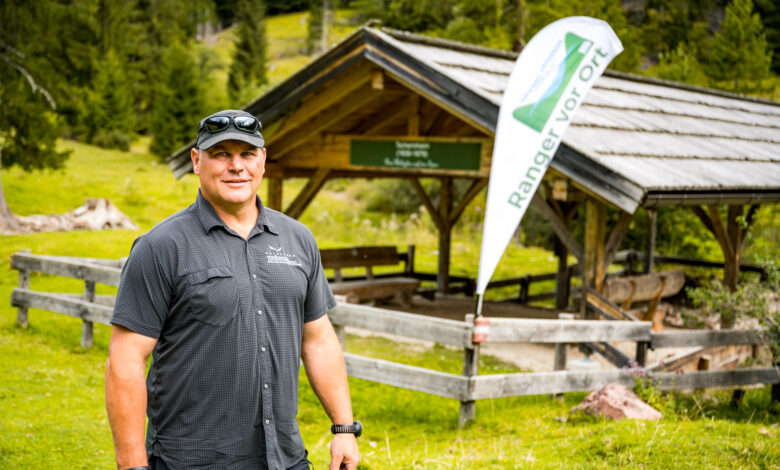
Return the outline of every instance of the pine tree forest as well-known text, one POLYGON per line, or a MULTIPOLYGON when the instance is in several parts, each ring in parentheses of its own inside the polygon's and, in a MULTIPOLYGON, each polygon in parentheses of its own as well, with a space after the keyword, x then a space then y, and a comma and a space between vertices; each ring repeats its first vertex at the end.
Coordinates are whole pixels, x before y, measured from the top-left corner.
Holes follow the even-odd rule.
POLYGON ((518 52, 546 24, 566 16, 583 15, 606 19, 621 39, 626 50, 611 64, 612 69, 777 100, 780 68, 780 6, 773 0, 460 0, 295 0, 41 0, 34 2, 4 1, 0 9, 3 20, 0 30, 0 146, 3 166, 18 165, 26 168, 57 167, 68 154, 51 151, 56 138, 74 138, 106 147, 126 149, 137 136, 150 136, 152 150, 163 158, 192 138, 192 119, 218 109, 243 106, 273 86, 266 73, 274 65, 267 56, 266 17, 305 11, 308 35, 302 53, 312 56, 323 53, 329 26, 338 18, 355 26, 376 19, 382 26, 518 52), (204 46, 207 37, 230 30, 234 38, 229 64, 215 60, 213 48, 204 46))

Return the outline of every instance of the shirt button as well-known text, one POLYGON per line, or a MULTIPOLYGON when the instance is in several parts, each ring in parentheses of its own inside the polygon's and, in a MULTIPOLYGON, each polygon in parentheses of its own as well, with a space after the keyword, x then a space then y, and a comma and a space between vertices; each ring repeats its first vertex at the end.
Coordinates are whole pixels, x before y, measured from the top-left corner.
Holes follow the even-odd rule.
POLYGON ((261 351, 264 352, 266 351, 266 348, 265 347, 261 347, 261 351))
POLYGON ((266 425, 270 424, 270 420, 266 419, 265 422, 265 424, 268 424, 266 425))
POLYGON ((256 274, 252 274, 252 278, 255 279, 257 278, 257 275, 256 274))
POLYGON ((260 310, 257 311, 258 315, 262 315, 263 312, 260 310))
POLYGON ((264 388, 267 389, 268 389, 269 385, 268 387, 268 384, 264 384, 264 388))

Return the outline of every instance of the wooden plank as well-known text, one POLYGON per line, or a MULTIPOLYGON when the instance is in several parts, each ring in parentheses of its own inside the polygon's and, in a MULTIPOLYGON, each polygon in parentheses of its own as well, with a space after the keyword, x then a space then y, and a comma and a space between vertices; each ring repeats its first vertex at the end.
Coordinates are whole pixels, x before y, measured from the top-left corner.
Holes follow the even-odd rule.
POLYGON ((593 198, 589 198, 586 202, 586 217, 585 232, 584 275, 583 284, 592 287, 598 292, 602 292, 602 283, 604 276, 604 239, 606 220, 606 204, 593 198))
POLYGON ((480 317, 476 322, 485 336, 484 342, 521 342, 544 343, 568 343, 625 341, 651 341, 651 322, 643 322, 609 321, 587 320, 543 320, 488 317, 480 317))
POLYGON ((330 173, 330 169, 322 168, 315 173, 301 190, 296 198, 285 211, 285 214, 297 220, 328 179, 330 173))
MULTIPOLYGON (((486 399, 515 396, 551 394, 593 390, 598 389, 609 383, 618 383, 632 387, 637 378, 622 370, 602 370, 598 371, 566 371, 527 373, 499 374, 475 377, 472 399, 486 399)), ((708 371, 680 374, 672 372, 655 373, 650 376, 658 381, 656 387, 662 390, 725 387, 729 387, 756 384, 773 384, 780 383, 780 369, 773 367, 732 370, 728 371, 708 371)))
POLYGON ((348 375, 352 377, 444 397, 462 400, 468 397, 467 390, 469 379, 457 375, 376 359, 364 357, 344 352, 344 358, 348 375))
MULTIPOLYGON (((82 327, 81 346, 87 349, 92 347, 93 343, 93 322, 85 319, 83 322, 82 327)), ((89 303, 95 303, 95 283, 91 281, 85 281, 84 300, 89 303)))
POLYGON ((55 294, 32 291, 28 289, 21 289, 17 288, 12 291, 11 302, 12 306, 25 306, 29 308, 36 308, 79 318, 96 323, 109 324, 113 308, 93 303, 87 302, 81 299, 70 298, 55 294))
POLYGON ((589 307, 592 307, 606 314, 606 316, 616 319, 623 319, 636 322, 640 320, 634 316, 609 300, 601 294, 597 292, 589 286, 586 291, 586 301, 589 307))
POLYGON ((556 234, 561 241, 567 248, 570 253, 581 263, 583 259, 584 255, 583 249, 569 230, 564 221, 559 218, 555 212, 550 206, 537 192, 533 195, 532 203, 540 213, 550 224, 556 234))
POLYGON ((677 347, 710 347, 715 346, 765 344, 767 341, 762 331, 754 330, 693 330, 691 331, 671 331, 656 333, 652 333, 651 348, 655 349, 677 347))
POLYGON ((407 132, 409 136, 416 137, 420 135, 420 95, 414 93, 409 96, 409 110, 407 126, 407 132))
POLYGON ((397 265, 400 261, 400 257, 394 246, 361 246, 356 247, 333 249, 324 249, 320 250, 322 264, 324 268, 363 267, 382 265, 397 265))
POLYGON ((775 384, 780 383, 780 368, 774 367, 763 367, 759 368, 753 368, 729 370, 704 371, 679 374, 673 373, 654 373, 651 377, 658 380, 656 387, 661 390, 682 389, 691 389, 725 387, 731 387, 758 384, 775 384))
POLYGON ((634 386, 635 378, 621 370, 601 370, 597 371, 563 371, 528 373, 496 374, 480 376, 473 378, 474 384, 472 399, 486 399, 517 396, 568 393, 576 391, 588 391, 598 389, 610 383, 619 383, 630 387, 634 386))
POLYGON ((18 252, 11 255, 11 265, 12 269, 27 270, 68 277, 91 281, 114 286, 118 286, 121 273, 121 269, 82 262, 75 262, 64 259, 38 255, 33 255, 28 253, 18 252))
POLYGON ((331 322, 335 324, 371 330, 375 332, 386 333, 406 337, 415 338, 462 347, 472 347, 472 325, 466 322, 436 318, 429 316, 400 312, 357 304, 340 303, 328 313, 331 322))

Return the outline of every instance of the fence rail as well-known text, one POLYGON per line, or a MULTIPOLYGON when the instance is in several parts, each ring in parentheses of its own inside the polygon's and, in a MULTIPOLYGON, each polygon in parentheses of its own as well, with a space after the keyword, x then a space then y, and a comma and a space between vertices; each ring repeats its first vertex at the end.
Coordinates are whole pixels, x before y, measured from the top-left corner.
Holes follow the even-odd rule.
MULTIPOLYGON (((565 369, 568 344, 608 345, 613 341, 633 341, 637 343, 636 361, 644 365, 647 348, 694 347, 703 348, 730 345, 762 344, 766 341, 761 331, 710 331, 652 332, 652 322, 575 320, 571 319, 546 320, 484 317, 462 321, 447 320, 367 306, 340 302, 328 315, 343 340, 344 327, 355 327, 375 332, 426 340, 464 349, 464 373, 459 375, 346 353, 344 357, 349 376, 461 401, 460 426, 472 419, 476 400, 525 395, 556 394, 597 389, 609 383, 634 384, 635 377, 628 370, 566 371, 479 375, 476 366, 479 344, 498 342, 556 344, 555 369, 565 369)), ((19 251, 11 256, 11 266, 19 271, 19 287, 12 290, 11 303, 19 309, 18 322, 26 326, 30 307, 72 316, 83 320, 82 345, 89 348, 92 343, 92 323, 108 324, 112 313, 112 296, 95 296, 95 283, 118 285, 123 260, 79 259, 36 255, 19 251), (30 290, 30 275, 34 271, 85 280, 85 295, 42 292, 30 290)), ((780 382, 780 367, 757 367, 746 369, 691 372, 681 375, 670 372, 652 372, 661 389, 682 389, 743 386, 753 384, 772 384, 775 388, 780 382)))

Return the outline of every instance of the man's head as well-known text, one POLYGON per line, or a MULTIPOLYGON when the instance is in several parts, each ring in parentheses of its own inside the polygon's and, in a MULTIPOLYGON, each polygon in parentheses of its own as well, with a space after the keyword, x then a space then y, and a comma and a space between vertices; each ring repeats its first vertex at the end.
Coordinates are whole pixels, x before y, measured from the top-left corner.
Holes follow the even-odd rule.
POLYGON ((198 126, 198 135, 196 147, 191 152, 194 173, 199 176, 203 196, 214 206, 226 212, 236 213, 246 206, 255 204, 255 196, 263 177, 265 158, 264 140, 260 132, 261 127, 259 121, 250 114, 242 111, 226 110, 214 114, 202 120, 198 126))

